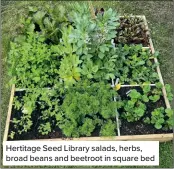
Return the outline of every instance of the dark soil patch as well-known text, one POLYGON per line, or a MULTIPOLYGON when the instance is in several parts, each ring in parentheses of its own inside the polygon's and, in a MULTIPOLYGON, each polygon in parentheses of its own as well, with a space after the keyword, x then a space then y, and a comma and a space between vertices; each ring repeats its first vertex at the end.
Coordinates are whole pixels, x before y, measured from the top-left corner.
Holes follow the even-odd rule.
MULTIPOLYGON (((42 116, 41 109, 39 106, 40 105, 36 103, 36 107, 35 111, 33 111, 32 115, 32 119, 33 125, 32 125, 30 130, 27 132, 20 134, 19 134, 17 130, 14 126, 13 123, 10 123, 9 129, 9 133, 10 135, 11 131, 15 131, 15 135, 13 139, 9 138, 8 137, 8 141, 22 140, 26 140, 43 139, 52 139, 57 138, 66 139, 67 137, 63 134, 61 129, 60 128, 56 126, 56 119, 54 118, 50 118, 49 121, 52 125, 52 132, 51 132, 46 135, 42 135, 42 134, 38 132, 38 128, 41 123, 44 124, 44 121, 40 119, 41 114, 42 116)), ((22 110, 16 110, 13 105, 11 117, 11 121, 13 118, 20 119, 20 118, 22 115, 22 110)), ((97 125, 96 126, 90 137, 96 137, 100 135, 100 133, 101 127, 97 125)), ((25 91, 20 91, 14 93, 16 97, 17 95, 20 102, 22 98, 25 94, 25 91)), ((98 118, 104 120, 100 114, 97 114, 98 118)), ((115 118, 111 119, 112 120, 114 124, 115 122, 115 118)), ((85 117, 91 118, 92 117, 88 116, 85 117)), ((84 137, 86 136, 82 136, 80 137, 84 137)), ((22 126, 21 128, 18 129, 22 129, 22 126)), ((63 103, 63 98, 62 101, 63 103)), ((45 122, 47 122, 46 120, 45 122)), ((82 125, 81 123, 80 125, 82 125)), ((115 131, 116 133, 116 130, 115 131)))

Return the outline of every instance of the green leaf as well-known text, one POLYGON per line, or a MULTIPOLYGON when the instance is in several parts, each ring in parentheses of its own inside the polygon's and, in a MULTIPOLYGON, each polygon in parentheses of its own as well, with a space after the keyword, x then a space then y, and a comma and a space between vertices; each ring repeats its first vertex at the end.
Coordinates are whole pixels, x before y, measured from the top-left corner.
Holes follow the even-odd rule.
POLYGON ((151 88, 151 86, 149 85, 145 85, 144 84, 143 89, 144 94, 146 94, 150 92, 151 88))
POLYGON ((45 18, 44 18, 43 22, 45 26, 48 31, 51 30, 52 30, 53 26, 48 17, 47 17, 45 18))
POLYGON ((105 79, 109 79, 107 80, 111 79, 114 79, 115 78, 114 74, 110 73, 108 73, 107 75, 106 73, 105 79))
POLYGON ((93 78, 93 75, 91 74, 87 74, 87 76, 89 79, 93 78))
POLYGON ((32 79, 36 82, 39 82, 40 81, 40 77, 35 77, 32 79))
POLYGON ((105 51, 105 48, 101 46, 99 48, 102 53, 106 52, 105 51))
POLYGON ((143 101, 145 102, 149 102, 149 97, 148 99, 147 95, 143 95, 142 98, 143 101))
POLYGON ((134 112, 140 117, 142 117, 144 114, 144 110, 140 109, 135 109, 134 112))
POLYGON ((103 59, 105 55, 104 54, 100 52, 98 55, 100 59, 103 59))
POLYGON ((171 86, 168 84, 166 84, 165 87, 167 92, 171 92, 171 86))
POLYGON ((145 123, 150 124, 150 119, 151 118, 147 117, 143 120, 144 122, 145 123))
POLYGON ((31 6, 29 6, 29 11, 32 12, 36 12, 38 10, 37 7, 31 6))
POLYGON ((100 136, 115 136, 116 135, 115 131, 116 125, 114 123, 113 124, 111 120, 108 120, 106 123, 105 122, 101 128, 100 132, 100 136))
POLYGON ((162 125, 157 123, 155 125, 156 130, 157 129, 161 129, 162 127, 162 125))
POLYGON ((154 57, 158 57, 159 55, 159 51, 155 51, 154 55, 153 53, 154 57))
POLYGON ((155 84, 158 89, 162 89, 163 86, 161 82, 157 82, 159 83, 155 83, 155 84))
POLYGON ((98 70, 98 65, 94 66, 93 66, 92 70, 95 74, 98 70))
POLYGON ((77 45, 80 49, 84 44, 85 43, 81 40, 80 39, 77 43, 77 45))
POLYGON ((155 96, 151 96, 148 98, 154 102, 157 102, 160 98, 160 96, 158 95, 153 95, 155 96))
POLYGON ((44 17, 46 13, 47 12, 41 11, 39 11, 33 15, 33 18, 34 22, 35 22, 40 25, 41 25, 44 17))
POLYGON ((129 94, 130 97, 134 99, 139 99, 137 98, 141 97, 141 94, 134 89, 132 90, 131 91, 129 94))
POLYGON ((31 24, 27 26, 27 32, 34 32, 35 26, 32 22, 31 24))
POLYGON ((14 42, 21 43, 25 42, 26 40, 26 36, 22 35, 18 35, 14 40, 14 42))
POLYGON ((173 110, 169 108, 168 108, 166 109, 165 110, 165 111, 168 117, 173 117, 173 110))
POLYGON ((164 119, 163 118, 159 118, 161 119, 158 119, 157 123, 161 124, 164 123, 164 119))
POLYGON ((145 61, 140 61, 134 65, 137 66, 144 65, 145 63, 145 61))

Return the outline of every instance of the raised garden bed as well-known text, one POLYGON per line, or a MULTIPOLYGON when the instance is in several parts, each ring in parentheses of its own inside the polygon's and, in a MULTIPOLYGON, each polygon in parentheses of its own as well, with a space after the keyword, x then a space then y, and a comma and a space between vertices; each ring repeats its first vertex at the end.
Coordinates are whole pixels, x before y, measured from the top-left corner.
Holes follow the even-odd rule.
POLYGON ((92 20, 88 6, 83 6, 83 10, 72 11, 70 21, 65 18, 60 21, 53 22, 55 16, 49 13, 51 11, 38 11, 34 8, 30 8, 30 14, 32 19, 24 23, 24 35, 16 38, 14 43, 12 43, 9 57, 11 68, 10 72, 13 77, 13 81, 4 137, 4 141, 13 140, 17 141, 22 140, 129 140, 151 140, 168 141, 173 139, 171 118, 173 113, 171 109, 169 100, 173 99, 169 86, 166 86, 163 81, 157 59, 158 55, 155 51, 149 33, 147 23, 145 16, 132 16, 125 21, 121 16, 119 21, 119 18, 115 12, 110 9, 102 13, 96 14, 92 20), (116 29, 119 36, 121 31, 118 26, 121 21, 121 28, 124 32, 124 22, 128 23, 133 18, 133 23, 144 25, 137 34, 131 37, 138 36, 139 40, 133 40, 127 39, 127 35, 123 34, 126 41, 115 40, 116 43, 112 43, 116 37, 116 29), (53 30, 58 24, 60 29, 53 30), (48 26, 52 23, 52 27, 48 26))

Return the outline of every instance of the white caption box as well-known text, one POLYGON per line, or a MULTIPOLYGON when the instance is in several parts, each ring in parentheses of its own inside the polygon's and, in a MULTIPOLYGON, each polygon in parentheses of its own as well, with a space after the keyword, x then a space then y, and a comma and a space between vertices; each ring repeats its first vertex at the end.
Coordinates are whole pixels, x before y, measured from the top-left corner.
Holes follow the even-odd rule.
POLYGON ((30 166, 35 165, 44 165, 44 166, 48 165, 55 166, 61 165, 65 166, 68 165, 72 165, 79 166, 77 165, 90 166, 106 166, 104 165, 111 166, 118 166, 125 165, 123 166, 141 165, 148 166, 155 165, 159 165, 159 141, 8 141, 3 143, 3 162, 4 166, 19 165, 25 166, 28 165, 30 166))

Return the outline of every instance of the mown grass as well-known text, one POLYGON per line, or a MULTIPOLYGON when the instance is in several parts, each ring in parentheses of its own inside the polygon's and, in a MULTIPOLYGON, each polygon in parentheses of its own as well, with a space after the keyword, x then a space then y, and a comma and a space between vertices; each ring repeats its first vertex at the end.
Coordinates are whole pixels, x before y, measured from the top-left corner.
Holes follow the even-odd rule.
MULTIPOLYGON (((161 71, 165 82, 171 84, 174 90, 174 59, 172 55, 173 24, 172 11, 173 7, 173 3, 169 1, 107 1, 96 1, 92 3, 96 7, 102 7, 107 8, 111 7, 116 9, 120 14, 129 14, 146 15, 147 21, 148 19, 148 24, 151 30, 151 34, 155 49, 159 51, 161 55, 159 59, 161 71)), ((29 5, 34 4, 39 6, 52 2, 40 1, 21 1, 17 2, 8 2, 7 5, 2 7, 2 43, 3 47, 2 52, 2 65, 1 76, 2 80, 1 89, 2 98, 1 103, 1 139, 2 141, 8 105, 10 93, 10 86, 8 85, 9 79, 7 72, 8 67, 6 61, 8 60, 7 53, 9 49, 9 42, 18 32, 20 25, 19 23, 20 15, 25 15, 26 12, 29 5)), ((172 142, 165 143, 160 143, 160 166, 132 166, 129 168, 173 168, 172 142)), ((58 166, 49 166, 51 168, 58 168, 58 166)), ((33 168, 34 166, 28 166, 29 168, 33 168)), ((53 2, 56 3, 65 3, 63 2, 53 2)), ((35 166, 35 168, 40 168, 42 167, 35 166)), ((120 167, 113 166, 113 168, 118 168, 120 167)), ((25 168, 25 166, 21 166, 21 168, 25 168)), ((71 168, 75 168, 75 166, 71 166, 71 168)), ((173 108, 174 107, 174 103, 172 103, 173 108)), ((14 168, 20 168, 18 167, 11 167, 14 168)), ((125 168, 123 166, 119 168, 125 168)), ((66 0, 66 4, 68 3, 66 0)), ((43 166, 47 168, 47 166, 43 166)))

